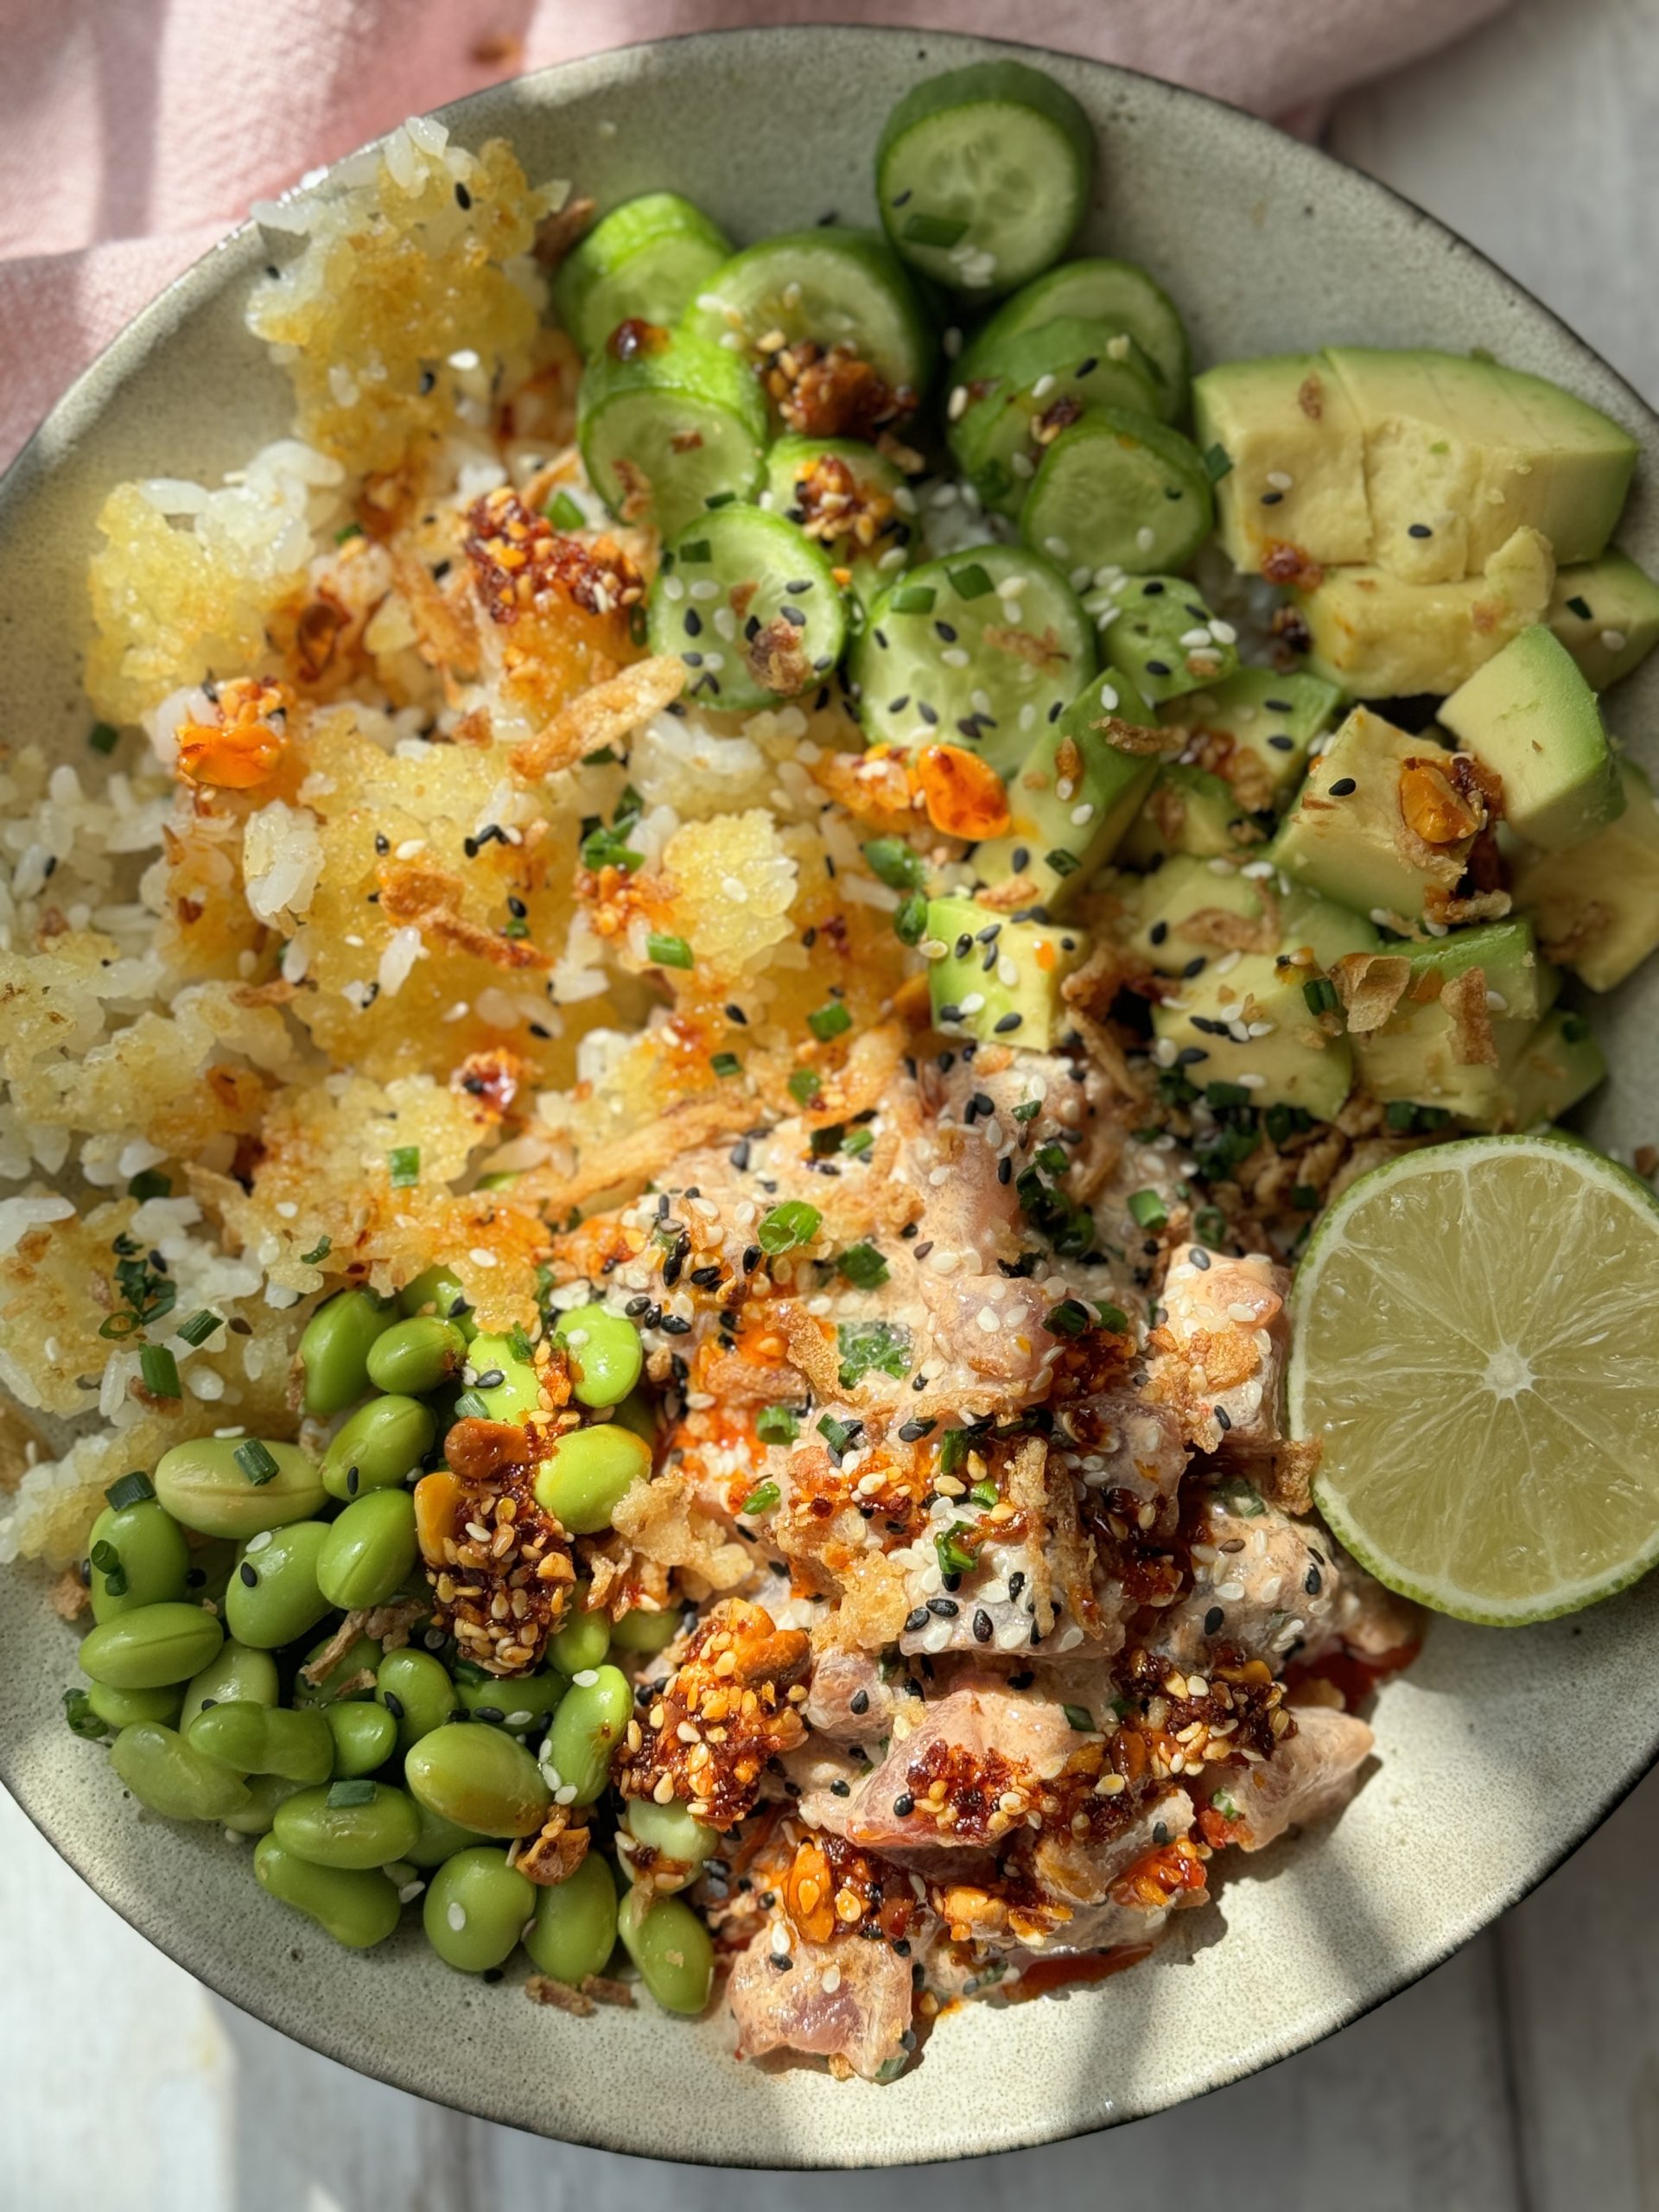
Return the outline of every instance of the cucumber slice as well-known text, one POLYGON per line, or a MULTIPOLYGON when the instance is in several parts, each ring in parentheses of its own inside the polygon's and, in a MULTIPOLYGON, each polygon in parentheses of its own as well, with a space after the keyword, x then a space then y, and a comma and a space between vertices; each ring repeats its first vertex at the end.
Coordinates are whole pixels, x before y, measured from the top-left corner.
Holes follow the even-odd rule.
POLYGON ((766 496, 772 510, 804 530, 840 565, 851 570, 851 591, 866 606, 912 561, 916 501, 903 472, 887 456, 860 441, 785 436, 775 442, 768 457, 766 496))
POLYGON ((1185 410, 1190 375, 1188 344, 1182 321, 1168 296, 1144 270, 1131 263, 1098 256, 1068 262, 1027 283, 999 307, 976 338, 972 352, 995 348, 1043 325, 1068 318, 1103 321, 1130 335, 1158 369, 1160 404, 1153 411, 1171 421, 1185 410))
POLYGON ((1143 413, 1102 408, 1061 433, 1047 448, 1021 511, 1020 528, 1027 541, 1063 566, 1116 567, 1137 574, 1179 569, 1192 559, 1214 525, 1213 497, 1202 457, 1192 442, 1143 413))
POLYGON ((767 429, 765 404, 747 367, 719 347, 678 334, 658 346, 634 349, 623 359, 610 346, 589 359, 578 394, 578 440, 589 480, 613 512, 627 521, 652 521, 666 537, 684 526, 715 496, 747 497, 761 483, 767 429))
POLYGON ((851 663, 867 742, 906 747, 941 741, 971 746, 1004 777, 1025 758, 1043 723, 1057 717, 1096 670, 1093 630, 1065 580, 1048 563, 1021 548, 988 543, 918 566, 881 595, 854 645, 851 663))
POLYGON ((963 358, 948 409, 950 451, 987 506, 1010 516, 1019 514, 1047 447, 1092 404, 1150 416, 1157 399, 1149 361, 1132 339, 1106 324, 1068 318, 1034 329, 990 349, 977 342, 963 358))
POLYGON ((1077 230, 1087 205, 1095 159, 1094 132, 1078 104, 1049 77, 1019 62, 979 63, 927 79, 899 101, 884 126, 876 158, 877 197, 884 225, 897 251, 929 276, 958 291, 982 295, 1021 284, 1058 259, 1077 230))
POLYGON ((930 381, 935 352, 931 334, 903 265, 878 235, 825 225, 805 232, 779 234, 739 253, 709 276, 683 317, 684 330, 760 364, 785 422, 797 432, 826 435, 861 432, 916 405, 930 381), (887 393, 863 389, 811 399, 791 384, 776 357, 810 341, 825 351, 842 347, 874 369, 887 393), (836 406, 842 419, 826 419, 836 406))
POLYGON ((635 319, 662 327, 677 322, 708 277, 730 257, 734 249, 724 232, 690 201, 671 191, 638 196, 611 211, 568 255, 552 283, 551 302, 556 319, 586 354, 596 352, 623 321, 635 319))
POLYGON ((822 683, 839 658, 847 635, 843 605, 829 559, 795 524, 760 507, 732 505, 702 514, 666 546, 647 606, 648 639, 653 653, 680 656, 690 671, 686 696, 724 710, 753 712, 822 683))

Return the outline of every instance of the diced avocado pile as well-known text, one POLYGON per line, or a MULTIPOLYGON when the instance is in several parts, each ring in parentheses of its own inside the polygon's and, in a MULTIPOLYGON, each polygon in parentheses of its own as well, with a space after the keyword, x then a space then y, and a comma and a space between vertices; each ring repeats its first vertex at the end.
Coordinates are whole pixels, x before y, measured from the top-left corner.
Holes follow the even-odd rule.
POLYGON ((868 744, 902 761, 922 808, 943 753, 965 756, 990 800, 972 825, 918 811, 899 934, 928 960, 934 1023, 944 1033, 1046 1048, 1075 1033, 1065 982, 1105 938, 1144 1004, 1153 1061, 1277 1107, 1333 1119, 1357 1084, 1401 1126, 1525 1127, 1565 1112, 1603 1073, 1585 1016, 1555 1004, 1564 966, 1592 990, 1611 988, 1659 944, 1659 815, 1645 776, 1610 742, 1599 696, 1659 644, 1659 586, 1611 543, 1637 457, 1634 439, 1601 411, 1542 378, 1478 356, 1351 347, 1219 364, 1192 382, 1179 314, 1147 271, 1107 257, 1064 257, 1089 201, 1092 135, 1066 94, 1011 61, 929 79, 893 111, 877 157, 881 234, 826 226, 736 251, 702 212, 660 193, 610 213, 563 264, 554 302, 587 354, 579 428, 590 480, 620 518, 656 524, 664 541, 646 613, 651 649, 684 660, 687 700, 713 718, 838 689, 868 744), (1018 146, 1023 191, 998 193, 999 150, 1018 146), (1205 597, 1228 589, 1223 556, 1239 580, 1237 624, 1205 597))

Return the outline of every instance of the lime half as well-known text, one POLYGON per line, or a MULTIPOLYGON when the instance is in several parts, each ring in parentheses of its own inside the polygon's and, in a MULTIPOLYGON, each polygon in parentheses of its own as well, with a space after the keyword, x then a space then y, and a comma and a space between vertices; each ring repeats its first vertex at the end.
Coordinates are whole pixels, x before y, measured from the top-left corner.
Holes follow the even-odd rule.
POLYGON ((1569 1137, 1473 1137, 1405 1154, 1355 1180, 1319 1224, 1295 1276, 1288 1403, 1291 1434, 1323 1444, 1314 1497, 1334 1532, 1384 1583, 1438 1611, 1497 1626, 1525 1624, 1580 1608, 1633 1582, 1659 1558, 1659 1202, 1634 1176, 1569 1137))

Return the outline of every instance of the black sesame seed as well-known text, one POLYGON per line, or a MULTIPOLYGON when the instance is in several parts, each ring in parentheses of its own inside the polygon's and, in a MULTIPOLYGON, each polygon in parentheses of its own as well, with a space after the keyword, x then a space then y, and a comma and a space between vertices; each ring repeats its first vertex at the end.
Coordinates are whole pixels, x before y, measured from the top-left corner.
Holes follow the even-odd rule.
POLYGON ((894 1798, 893 1808, 895 1816, 901 1819, 906 1818, 914 1811, 914 1800, 911 1793, 903 1792, 894 1798))
POLYGON ((904 1624, 906 1632, 914 1633, 927 1626, 928 1609, 925 1605, 913 1609, 908 1615, 904 1624))
POLYGON ((1305 1592, 1310 1596, 1318 1595, 1322 1586, 1322 1574, 1318 1566, 1310 1566, 1305 1577, 1303 1586, 1305 1592))
POLYGON ((1408 526, 1408 535, 1417 539, 1428 539, 1433 535, 1431 526, 1420 523, 1414 523, 1408 526))
POLYGON ((993 1633, 993 1624, 989 1615, 982 1607, 976 1610, 973 1618, 972 1629, 975 1640, 981 1644, 987 1643, 991 1640, 993 1633))
POLYGON ((1351 777, 1343 777, 1334 781, 1328 788, 1330 796, 1343 797, 1352 794, 1357 789, 1357 779, 1351 777))
POLYGON ((927 1601, 926 1611, 938 1617, 948 1618, 956 1617, 961 1609, 955 1600, 947 1597, 938 1596, 931 1598, 927 1601))
POLYGON ((1224 1624, 1224 1610, 1218 1605, 1213 1605, 1205 1612, 1203 1624, 1204 1632, 1208 1636, 1215 1636, 1224 1624))
POLYGON ((238 1573, 239 1579, 245 1586, 251 1588, 257 1586, 258 1579, 257 1572, 250 1562, 244 1561, 239 1567, 238 1573))

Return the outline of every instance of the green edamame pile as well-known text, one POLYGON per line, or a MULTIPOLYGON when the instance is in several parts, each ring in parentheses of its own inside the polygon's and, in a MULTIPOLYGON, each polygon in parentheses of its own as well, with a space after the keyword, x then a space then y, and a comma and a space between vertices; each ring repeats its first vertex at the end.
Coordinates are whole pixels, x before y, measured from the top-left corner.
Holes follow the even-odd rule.
MULTIPOLYGON (((536 1970, 573 1984, 605 1971, 620 1941, 653 1994, 671 2010, 698 2010, 708 1995, 709 1938, 684 1903, 664 1897, 619 1910, 618 1887, 635 1842, 698 1866, 718 1840, 675 1808, 634 1808, 627 1831, 613 1838, 609 1770, 633 1709, 633 1684, 609 1654, 648 1672, 682 1617, 632 1611, 616 1628, 579 1579, 536 1667, 503 1678, 456 1652, 422 1569, 415 1488, 442 1459, 448 1421, 467 1415, 520 1423, 548 1405, 528 1340, 480 1332, 456 1277, 438 1267, 389 1300, 351 1288, 319 1305, 299 1340, 305 1412, 333 1430, 317 1452, 286 1440, 210 1434, 179 1445, 112 1486, 89 1536, 84 1572, 92 1621, 79 1655, 89 1686, 65 1695, 74 1732, 105 1741, 123 1789, 151 1815, 217 1825, 230 1840, 253 1842, 253 1875, 266 1891, 348 1948, 384 1942, 414 1907, 432 1950, 451 1968, 497 1979, 521 1943, 536 1970), (589 1853, 563 1883, 534 1883, 513 1861, 558 1808, 592 1821, 589 1853), (385 1619, 396 1625, 390 1644, 368 1630, 385 1619)), ((569 1538, 600 1535, 625 1491, 650 1471, 654 1417, 610 1418, 637 1395, 644 1360, 636 1327, 594 1302, 549 1319, 582 1421, 541 1457, 537 1498, 569 1538)))

